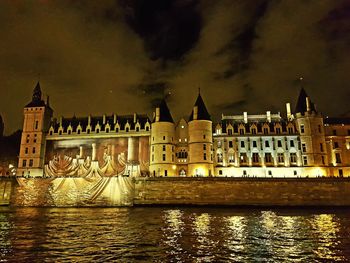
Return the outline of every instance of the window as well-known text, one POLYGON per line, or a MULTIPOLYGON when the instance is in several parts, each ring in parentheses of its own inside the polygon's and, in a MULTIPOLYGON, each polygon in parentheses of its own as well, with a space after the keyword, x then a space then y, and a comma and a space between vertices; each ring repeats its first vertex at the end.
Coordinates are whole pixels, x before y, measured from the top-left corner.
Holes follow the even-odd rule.
POLYGON ((270 169, 268 172, 269 177, 270 176, 272 176, 272 171, 270 169))
POLYGON ((254 127, 251 131, 253 135, 254 133, 254 136, 257 132, 255 128, 254 127))
POLYGON ((291 140, 290 143, 290 147, 295 147, 295 145, 294 140, 291 140))
POLYGON ((206 144, 203 144, 203 149, 205 152, 206 148, 206 144))
POLYGON ((115 129, 117 133, 118 131, 119 133, 119 128, 118 127, 115 129))
POLYGON ((163 154, 162 156, 162 160, 165 161, 166 161, 166 154, 163 154))
POLYGON ((28 148, 26 146, 25 150, 25 154, 28 154, 28 148))
POLYGON ((276 133, 279 134, 281 133, 281 128, 276 128, 276 133))
POLYGON ((297 171, 295 169, 293 172, 294 176, 297 176, 297 171))
POLYGON ((245 146, 245 142, 243 141, 241 141, 241 148, 244 148, 245 146))
POLYGON ((22 162, 22 166, 25 167, 26 167, 27 163, 27 160, 23 160, 22 162))
POLYGON ((205 152, 203 158, 205 160, 207 160, 207 157, 205 152))
POLYGON ((96 133, 99 133, 101 131, 98 129, 96 129, 96 133))
POLYGON ((35 137, 33 141, 35 144, 37 141, 37 134, 34 134, 35 137))
POLYGON ((307 156, 303 156, 303 165, 308 165, 308 163, 307 156))
POLYGON ((163 140, 165 140, 165 136, 163 136, 163 140))
POLYGON ((304 143, 302 143, 302 152, 306 152, 307 151, 306 146, 306 144, 304 143))
POLYGON ((338 135, 337 134, 337 131, 335 129, 332 131, 334 136, 338 135))
POLYGON ((229 141, 229 148, 232 148, 233 146, 233 141, 229 141))
POLYGON ((147 131, 149 131, 149 127, 147 125, 146 130, 147 131))
POLYGON ((36 150, 35 146, 34 148, 33 146, 32 153, 35 154, 36 150))
POLYGON ((259 161, 259 154, 257 153, 253 153, 252 156, 252 162, 254 163, 258 163, 259 161))
POLYGON ((339 164, 341 163, 341 157, 340 153, 335 153, 336 163, 339 164))
POLYGON ((240 128, 242 129, 239 129, 239 134, 242 135, 244 134, 244 129, 240 128))
POLYGON ((334 142, 334 148, 339 148, 339 143, 338 142, 334 142))
POLYGON ((174 154, 172 154, 172 162, 174 162, 174 154))
POLYGON ((135 131, 136 129, 136 132, 139 132, 139 127, 136 127, 135 131))
POLYGON ((268 163, 272 163, 272 157, 271 153, 265 153, 265 162, 268 163))
POLYGON ((240 158, 240 162, 242 163, 246 163, 247 161, 247 157, 246 153, 241 153, 240 158))
MULTIPOLYGON (((68 134, 71 134, 71 130, 68 130, 68 134)), ((97 133, 98 133, 98 132, 97 131, 97 133)))
POLYGON ((223 174, 222 170, 219 170, 219 175, 222 175, 223 174))
POLYGON ((269 132, 268 128, 264 128, 263 131, 264 134, 268 134, 269 132))
POLYGON ((60 130, 59 133, 59 135, 62 135, 62 130, 60 130))
POLYGON ((321 156, 323 166, 325 164, 325 160, 324 156, 321 156))
POLYGON ((154 146, 152 146, 152 152, 154 152, 154 146))
POLYGON ((281 148, 282 146, 282 141, 280 140, 277 141, 277 146, 281 148))
POLYGON ((229 163, 233 163, 234 161, 234 154, 230 153, 232 154, 229 154, 228 160, 229 158, 229 163))
POLYGON ((52 130, 50 130, 49 135, 52 135, 53 134, 52 130))
POLYGON ((288 132, 289 134, 293 134, 293 132, 294 132, 292 127, 288 127, 288 132))
POLYGON ((90 131, 92 130, 88 129, 87 130, 87 134, 90 134, 90 131))
POLYGON ((265 141, 265 147, 269 147, 269 141, 265 141))
POLYGON ((278 153, 277 158, 279 163, 283 163, 284 161, 284 154, 282 153, 278 153))
POLYGON ((348 129, 347 132, 348 136, 350 136, 350 129, 348 129))
POLYGON ((253 141, 252 144, 253 142, 253 147, 256 148, 257 148, 257 141, 253 141))
POLYGON ((221 153, 218 153, 217 156, 217 162, 219 163, 223 161, 223 158, 221 153))
POLYGON ((232 129, 228 129, 228 135, 232 135, 233 134, 232 129))
POLYGON ((38 123, 40 122, 36 121, 35 124, 35 129, 38 129, 38 123))
MULTIPOLYGON (((110 129, 108 128, 106 128, 105 131, 107 133, 109 133, 110 129)), ((137 129, 138 129, 138 128, 137 127, 137 129)))
POLYGON ((33 159, 30 159, 29 162, 29 167, 32 167, 33 165, 33 159))
POLYGON ((162 145, 164 146, 162 147, 163 151, 166 151, 166 145, 162 145))
POLYGON ((152 161, 154 161, 154 155, 152 153, 152 161))
POLYGON ((324 150, 323 145, 324 144, 320 143, 320 151, 323 152, 324 150))
POLYGON ((125 129, 127 133, 128 131, 129 133, 129 127, 128 127, 125 129))
POLYGON ((77 134, 80 134, 81 132, 81 130, 79 128, 77 131, 77 134))
POLYGON ((300 133, 304 133, 305 131, 304 125, 302 123, 300 126, 300 133))
POLYGON ((206 139, 206 135, 203 135, 203 139, 206 139))
POLYGON ((292 163, 296 163, 297 161, 297 157, 296 153, 290 153, 290 162, 292 163))

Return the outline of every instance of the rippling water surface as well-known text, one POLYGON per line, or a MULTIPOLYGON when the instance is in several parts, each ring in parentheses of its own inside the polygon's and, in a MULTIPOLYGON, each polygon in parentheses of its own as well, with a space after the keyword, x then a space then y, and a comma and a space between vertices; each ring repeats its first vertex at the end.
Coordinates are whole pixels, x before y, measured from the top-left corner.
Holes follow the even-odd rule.
POLYGON ((219 208, 117 208, 13 208, 1 207, 0 212, 0 262, 144 262, 274 262, 341 262, 350 261, 350 209, 328 210, 274 210, 219 208))

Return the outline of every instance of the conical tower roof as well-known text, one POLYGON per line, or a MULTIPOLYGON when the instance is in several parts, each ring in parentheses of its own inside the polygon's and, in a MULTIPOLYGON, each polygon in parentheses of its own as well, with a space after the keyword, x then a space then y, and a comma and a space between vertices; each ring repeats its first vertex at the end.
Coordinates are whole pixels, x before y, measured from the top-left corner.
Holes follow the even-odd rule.
POLYGON ((44 101, 42 99, 42 94, 39 81, 38 81, 33 91, 32 100, 30 103, 25 106, 26 107, 41 107, 46 106, 44 101))
MULTIPOLYGON (((300 91, 297 103, 295 109, 295 113, 303 113, 307 111, 307 109, 306 98, 309 97, 309 100, 310 98, 307 94, 304 88, 302 87, 300 91)), ((310 100, 310 110, 312 111, 316 111, 315 106, 310 100)))
MULTIPOLYGON (((207 120, 211 121, 211 117, 208 111, 202 98, 200 93, 199 93, 195 103, 194 106, 196 106, 198 110, 197 116, 197 120, 207 120)), ((194 120, 193 115, 194 114, 193 109, 189 118, 189 122, 190 121, 194 120)))
POLYGON ((159 121, 162 122, 169 122, 174 123, 174 122, 169 109, 165 100, 164 98, 160 103, 158 107, 160 112, 159 113, 159 121))

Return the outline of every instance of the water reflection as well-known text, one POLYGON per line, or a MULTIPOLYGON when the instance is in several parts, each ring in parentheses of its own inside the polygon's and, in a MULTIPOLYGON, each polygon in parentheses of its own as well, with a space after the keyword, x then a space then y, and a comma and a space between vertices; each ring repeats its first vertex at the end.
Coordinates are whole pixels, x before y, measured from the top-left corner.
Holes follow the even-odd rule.
POLYGON ((350 212, 346 210, 331 211, 281 210, 267 210, 196 208, 67 208, 56 209, 29 208, 0 208, 0 262, 49 262, 56 261, 79 262, 83 261, 104 262, 108 261, 121 262, 250 262, 254 261, 273 262, 343 262, 350 259, 350 212))

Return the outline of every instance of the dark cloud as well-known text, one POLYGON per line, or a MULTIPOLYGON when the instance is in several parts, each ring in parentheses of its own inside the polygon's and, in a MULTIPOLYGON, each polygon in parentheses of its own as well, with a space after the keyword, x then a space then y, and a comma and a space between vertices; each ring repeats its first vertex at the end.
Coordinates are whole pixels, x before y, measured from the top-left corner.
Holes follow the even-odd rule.
POLYGON ((202 95, 212 116, 217 120, 223 113, 232 115, 247 111, 251 113, 262 113, 267 110, 284 111, 284 102, 295 102, 300 86, 299 76, 304 76, 303 85, 320 110, 328 115, 342 114, 349 111, 350 53, 350 3, 345 0, 304 1, 300 0, 268 1, 223 0, 213 1, 188 0, 176 1, 165 0, 147 1, 126 0, 84 1, 69 0, 57 1, 15 1, 5 0, 0 2, 0 93, 2 100, 0 104, 0 114, 4 117, 7 133, 21 127, 22 108, 28 101, 39 74, 44 93, 49 94, 56 115, 85 115, 90 114, 144 112, 150 114, 155 104, 162 98, 167 97, 174 118, 189 115, 200 86, 202 95))

